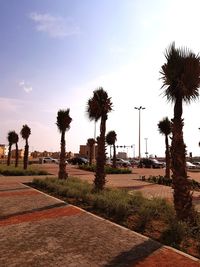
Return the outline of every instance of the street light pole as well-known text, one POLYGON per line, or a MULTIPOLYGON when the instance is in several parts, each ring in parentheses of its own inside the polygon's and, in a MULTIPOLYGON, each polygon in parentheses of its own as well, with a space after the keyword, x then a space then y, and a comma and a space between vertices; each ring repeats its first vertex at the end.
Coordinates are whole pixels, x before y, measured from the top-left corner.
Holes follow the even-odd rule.
POLYGON ((146 147, 146 152, 145 153, 147 158, 148 156, 147 144, 148 138, 143 138, 145 139, 146 147))
POLYGON ((141 126, 141 110, 145 109, 146 108, 141 106, 139 107, 133 107, 139 111, 139 160, 141 157, 141 153, 140 142, 141 128, 140 130, 141 126))

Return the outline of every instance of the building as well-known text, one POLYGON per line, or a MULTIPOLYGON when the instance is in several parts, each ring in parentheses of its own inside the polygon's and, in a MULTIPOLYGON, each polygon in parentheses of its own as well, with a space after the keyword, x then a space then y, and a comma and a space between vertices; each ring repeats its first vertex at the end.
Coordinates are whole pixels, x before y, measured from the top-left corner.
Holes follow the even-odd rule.
POLYGON ((127 153, 125 152, 118 152, 116 156, 118 157, 116 158, 127 159, 127 153))
MULTIPOLYGON (((89 146, 85 145, 80 145, 79 154, 80 157, 83 157, 89 159, 90 153, 90 151, 89 146)), ((95 152, 95 155, 93 155, 93 158, 96 158, 97 152, 97 145, 95 145, 95 150, 94 148, 95 152)))
POLYGON ((0 144, 0 158, 4 158, 6 155, 6 148, 5 144, 0 144))
MULTIPOLYGON (((19 158, 23 158, 24 156, 24 149, 18 149, 18 156, 19 158)), ((15 149, 11 151, 11 158, 15 158, 16 150, 17 149, 15 149)))

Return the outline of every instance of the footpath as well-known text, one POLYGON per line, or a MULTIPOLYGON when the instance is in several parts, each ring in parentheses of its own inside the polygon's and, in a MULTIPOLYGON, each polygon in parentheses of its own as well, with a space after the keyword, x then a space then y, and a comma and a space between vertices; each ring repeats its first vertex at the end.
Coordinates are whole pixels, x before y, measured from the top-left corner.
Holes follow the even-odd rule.
POLYGON ((21 177, 9 179, 11 177, 0 177, 0 267, 48 266, 77 267, 126 267, 138 266, 153 267, 157 266, 162 267, 200 267, 200 260, 181 252, 163 245, 146 237, 91 214, 79 208, 47 195, 39 191, 22 184, 22 181, 27 181, 32 178, 21 177))

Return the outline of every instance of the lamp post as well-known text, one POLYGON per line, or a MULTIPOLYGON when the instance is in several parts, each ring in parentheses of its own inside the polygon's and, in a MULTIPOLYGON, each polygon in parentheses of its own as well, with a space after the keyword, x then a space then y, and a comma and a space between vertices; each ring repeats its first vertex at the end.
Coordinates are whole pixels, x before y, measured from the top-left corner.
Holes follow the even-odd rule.
POLYGON ((147 144, 148 138, 143 138, 145 139, 146 148, 146 152, 145 153, 147 158, 148 156, 147 144))
POLYGON ((141 128, 140 130, 141 126, 141 110, 145 109, 146 108, 141 106, 139 107, 133 107, 139 111, 139 156, 138 156, 140 160, 141 156, 140 146, 140 142, 141 128))

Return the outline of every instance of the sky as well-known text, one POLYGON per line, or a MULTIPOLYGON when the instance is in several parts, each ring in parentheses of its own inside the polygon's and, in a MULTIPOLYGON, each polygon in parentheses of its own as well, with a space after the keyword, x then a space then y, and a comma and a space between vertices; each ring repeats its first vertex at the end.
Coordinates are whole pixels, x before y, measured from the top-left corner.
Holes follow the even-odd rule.
MULTIPOLYGON (((72 119, 71 128, 66 134, 66 150, 78 153, 80 144, 85 145, 88 138, 94 138, 94 123, 89 120, 86 111, 87 101, 98 87, 103 87, 111 98, 113 105, 113 110, 108 116, 106 131, 115 130, 117 134, 117 145, 133 146, 133 148, 121 148, 116 151, 127 152, 129 156, 138 156, 138 130, 139 112, 134 107, 146 107, 141 112, 141 155, 145 157, 146 147, 149 154, 160 156, 164 156, 165 150, 164 137, 159 134, 157 124, 164 117, 173 118, 173 104, 168 102, 163 93, 160 71, 162 65, 166 62, 164 54, 168 46, 174 41, 177 47, 189 47, 195 54, 200 52, 199 16, 200 4, 199 0, 105 0, 0 0, 0 112, 1 116, 0 139, 0 144, 7 144, 7 135, 10 130, 14 130, 19 134, 23 125, 27 124, 31 129, 31 135, 29 139, 30 151, 60 151, 60 134, 56 125, 57 110, 69 108, 72 119)), ((183 112, 184 124, 184 140, 186 144, 188 153, 192 152, 193 156, 200 156, 200 134, 198 116, 200 112, 200 104, 198 100, 188 105, 184 105, 183 112)), ((20 136, 19 147, 23 149, 24 143, 20 136)), ((96 135, 99 135, 99 122, 96 126, 96 135)))

